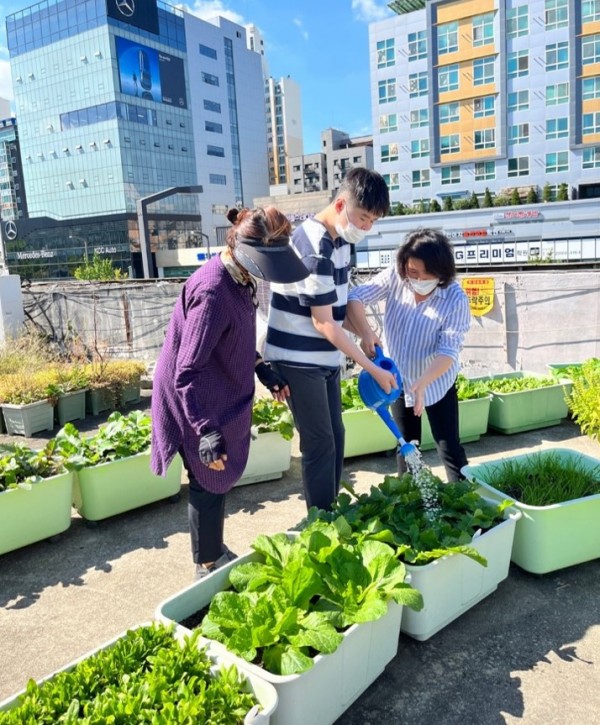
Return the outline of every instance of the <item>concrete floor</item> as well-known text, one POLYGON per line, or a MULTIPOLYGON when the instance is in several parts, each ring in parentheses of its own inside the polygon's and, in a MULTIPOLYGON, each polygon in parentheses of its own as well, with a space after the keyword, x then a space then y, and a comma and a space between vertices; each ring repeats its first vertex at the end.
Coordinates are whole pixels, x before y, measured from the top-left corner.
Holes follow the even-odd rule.
MULTIPOLYGON (((491 725, 522 722, 533 725, 592 725, 600 721, 600 559, 543 576, 529 575, 512 564, 510 574, 498 590, 426 642, 417 642, 401 634, 398 654, 380 678, 337 720, 340 725, 398 724, 491 725)), ((24 687, 28 678, 40 678, 132 626, 151 619, 159 602, 190 583, 193 575, 187 525, 187 485, 178 503, 161 502, 106 520, 93 529, 75 514, 70 529, 53 542, 45 541, 0 556, 0 701, 24 687)), ((306 513, 301 491, 298 449, 294 440, 292 467, 281 480, 235 488, 227 499, 226 541, 232 550, 243 553, 258 533, 275 533, 295 525, 306 513)), ((565 421, 559 426, 511 436, 489 435, 465 447, 471 463, 478 463, 498 456, 562 445, 600 458, 600 445, 581 435, 573 422, 565 421)), ((364 491, 394 469, 394 458, 378 455, 347 460, 346 479, 364 491)), ((435 452, 426 452, 424 461, 441 475, 435 452)), ((90 430, 100 419, 85 422, 90 430)), ((31 442, 39 444, 44 438, 38 435, 31 442)))

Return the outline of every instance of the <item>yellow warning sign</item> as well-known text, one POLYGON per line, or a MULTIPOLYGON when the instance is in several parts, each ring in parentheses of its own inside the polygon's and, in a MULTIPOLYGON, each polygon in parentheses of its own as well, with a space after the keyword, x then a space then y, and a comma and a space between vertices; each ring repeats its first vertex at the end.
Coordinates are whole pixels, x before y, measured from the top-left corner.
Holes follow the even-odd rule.
POLYGON ((470 277, 461 279, 461 285, 469 300, 471 312, 473 316, 482 316, 490 312, 494 305, 494 279, 486 277, 470 277))

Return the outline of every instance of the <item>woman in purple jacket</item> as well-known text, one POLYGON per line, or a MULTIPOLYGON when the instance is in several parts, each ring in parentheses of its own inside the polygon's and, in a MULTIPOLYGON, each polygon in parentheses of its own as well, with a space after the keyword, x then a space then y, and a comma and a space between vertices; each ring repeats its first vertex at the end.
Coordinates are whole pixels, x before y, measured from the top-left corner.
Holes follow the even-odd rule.
POLYGON ((197 579, 236 557, 223 543, 225 495, 241 477, 248 459, 255 373, 276 398, 283 399, 288 392, 286 384, 256 353, 256 278, 276 282, 293 282, 308 277, 308 272, 289 244, 290 224, 284 215, 272 206, 264 209, 241 210, 227 236, 227 248, 195 272, 185 284, 173 312, 155 371, 152 400, 152 470, 163 477, 172 458, 180 452, 189 477, 189 498, 188 515, 197 579))

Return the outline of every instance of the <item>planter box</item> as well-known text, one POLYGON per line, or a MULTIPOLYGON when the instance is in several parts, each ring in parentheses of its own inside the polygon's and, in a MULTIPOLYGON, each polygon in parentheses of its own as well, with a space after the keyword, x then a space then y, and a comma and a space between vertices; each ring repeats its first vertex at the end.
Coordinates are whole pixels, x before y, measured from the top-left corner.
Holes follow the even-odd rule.
POLYGON ((398 446, 398 442, 394 436, 377 413, 366 408, 362 410, 350 410, 342 413, 342 418, 345 430, 345 441, 344 458, 393 450, 398 446))
POLYGON ((443 557, 423 566, 406 564, 412 586, 421 592, 424 600, 424 607, 419 613, 407 608, 403 614, 401 630, 415 639, 425 641, 497 589, 498 584, 508 576, 511 554, 516 526, 522 514, 513 509, 506 513, 504 521, 473 540, 472 545, 488 560, 488 566, 484 567, 466 556, 457 554, 443 557))
POLYGON ((564 376, 567 370, 571 369, 571 368, 579 370, 583 364, 582 362, 574 362, 570 363, 550 363, 546 365, 550 373, 559 377, 564 376))
MULTIPOLYGON (((590 496, 541 507, 528 505, 515 500, 514 505, 523 515, 516 524, 515 537, 511 560, 527 572, 542 574, 571 566, 600 557, 600 494, 590 496)), ((484 494, 495 499, 507 499, 507 495, 489 485, 486 479, 506 461, 525 461, 530 453, 476 465, 467 465, 462 470, 463 474, 480 485, 484 494)), ((591 470, 600 465, 600 460, 568 449, 557 448, 540 451, 537 455, 557 454, 565 460, 572 459, 579 461, 591 470)))
POLYGON ((95 416, 105 411, 111 411, 115 409, 116 405, 116 395, 114 389, 106 387, 108 388, 94 388, 86 391, 86 412, 95 416))
MULTIPOLYGON (((487 432, 491 399, 491 395, 480 398, 459 401, 458 405, 459 419, 459 431, 461 443, 473 442, 479 440, 481 436, 487 432)), ((422 430, 421 443, 419 447, 422 451, 433 449, 435 445, 426 412, 422 415, 422 430)))
POLYGON ((119 399, 120 405, 125 405, 137 403, 141 400, 141 385, 140 381, 135 382, 124 385, 120 390, 119 395, 119 399))
POLYGON ((86 410, 86 390, 79 390, 72 392, 63 394, 59 396, 55 409, 55 416, 58 423, 62 428, 68 421, 81 420, 85 418, 86 410))
MULTIPOLYGON (((260 711, 256 713, 256 707, 248 712, 244 720, 244 725, 270 725, 271 717, 277 706, 277 693, 270 684, 248 672, 240 672, 246 679, 250 689, 259 703, 260 711)), ((74 669, 76 665, 88 659, 99 652, 108 648, 115 643, 127 633, 121 634, 100 646, 86 653, 55 672, 36 682, 40 685, 51 680, 59 674, 74 669)), ((207 652, 207 656, 214 662, 212 671, 216 672, 222 666, 231 667, 232 659, 217 653, 207 652)), ((6 712, 18 706, 20 696, 24 694, 25 689, 0 703, 0 712, 6 712)), ((181 628, 176 628, 174 636, 181 640, 186 632, 181 628)))
POLYGON ((235 486, 238 486, 282 478, 283 472, 289 470, 291 463, 291 440, 285 440, 277 431, 258 434, 257 438, 251 441, 248 461, 241 478, 235 486))
MULTIPOLYGON (((536 389, 505 393, 492 392, 492 397, 489 414, 489 427, 504 434, 512 434, 557 425, 567 416, 568 410, 565 398, 569 394, 572 382, 565 380, 554 385, 536 389)), ((527 372, 514 372, 478 378, 474 380, 485 380, 505 378, 544 377, 535 373, 527 372)))
POLYGON ((47 430, 52 430, 54 427, 54 409, 51 403, 45 400, 24 405, 2 404, 2 409, 7 432, 10 435, 22 435, 26 437, 30 437, 35 433, 47 430))
MULTIPOLYGON (((386 616, 376 621, 352 626, 344 633, 344 640, 333 654, 315 656, 313 667, 304 673, 284 676, 275 675, 232 654, 228 653, 240 670, 249 672, 272 684, 278 694, 278 707, 271 719, 272 725, 330 725, 373 683, 397 653, 400 625, 404 608, 391 601, 386 616)), ((179 622, 208 605, 215 594, 229 587, 229 572, 236 564, 259 559, 259 555, 254 552, 237 559, 161 603, 155 615, 158 620, 179 622)), ((210 640, 210 650, 220 653, 228 652, 222 644, 210 640)))
POLYGON ((74 476, 71 471, 31 484, 30 490, 20 487, 0 492, 0 555, 58 534, 68 529, 71 523, 71 510, 74 476))
POLYGON ((73 505, 86 520, 97 521, 177 494, 181 486, 182 462, 180 456, 176 456, 169 467, 166 478, 154 475, 150 468, 150 453, 148 452, 106 463, 81 469, 76 474, 73 495, 73 505))

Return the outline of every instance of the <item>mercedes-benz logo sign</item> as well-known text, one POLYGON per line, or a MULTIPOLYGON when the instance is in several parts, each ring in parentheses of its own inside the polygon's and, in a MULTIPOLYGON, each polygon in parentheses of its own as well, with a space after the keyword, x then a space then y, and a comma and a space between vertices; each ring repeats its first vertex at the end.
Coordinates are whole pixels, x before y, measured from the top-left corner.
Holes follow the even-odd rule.
POLYGON ((17 226, 15 222, 10 220, 5 223, 4 230, 5 238, 10 241, 12 241, 16 239, 18 232, 17 226))
POLYGON ((129 18, 133 16, 135 12, 135 0, 116 0, 116 6, 120 13, 124 16, 129 18))

